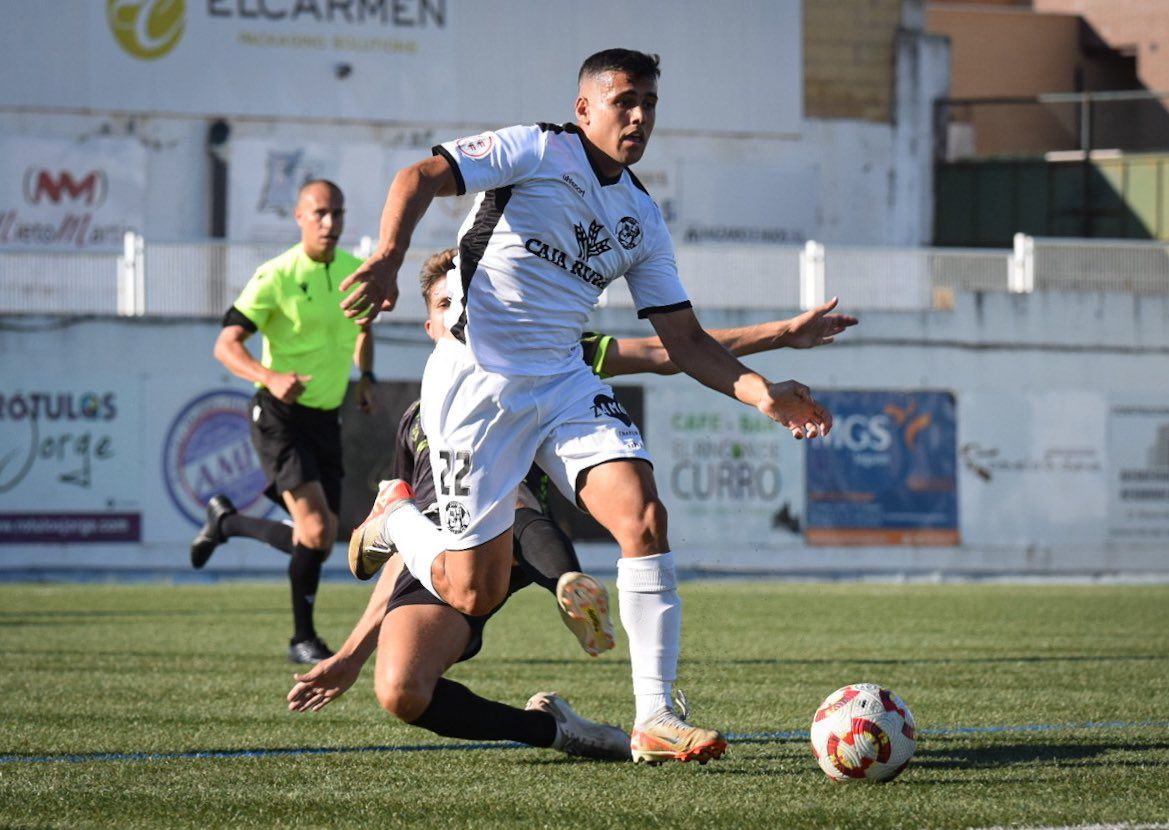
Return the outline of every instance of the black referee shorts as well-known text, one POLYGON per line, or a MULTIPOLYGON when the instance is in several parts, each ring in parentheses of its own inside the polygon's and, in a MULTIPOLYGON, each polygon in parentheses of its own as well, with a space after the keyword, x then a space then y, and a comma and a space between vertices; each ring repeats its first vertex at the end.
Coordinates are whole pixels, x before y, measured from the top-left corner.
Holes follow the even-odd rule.
POLYGON ((340 511, 343 472, 341 433, 339 409, 321 410, 294 404, 287 404, 274 397, 267 389, 259 389, 251 402, 251 437, 260 462, 270 484, 264 494, 283 507, 282 494, 308 482, 316 481, 322 485, 330 511, 336 514, 340 511))

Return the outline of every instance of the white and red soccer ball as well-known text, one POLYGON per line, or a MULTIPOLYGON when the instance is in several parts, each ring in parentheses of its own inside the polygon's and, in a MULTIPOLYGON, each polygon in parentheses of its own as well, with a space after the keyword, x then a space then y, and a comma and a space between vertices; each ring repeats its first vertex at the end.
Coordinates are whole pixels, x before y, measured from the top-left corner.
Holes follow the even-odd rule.
POLYGON ((916 744, 916 731, 913 715, 903 701, 891 691, 875 684, 859 683, 842 687, 828 696, 816 712, 811 727, 811 740, 813 752, 823 771, 837 782, 857 781, 876 782, 889 781, 901 773, 914 755, 916 744))

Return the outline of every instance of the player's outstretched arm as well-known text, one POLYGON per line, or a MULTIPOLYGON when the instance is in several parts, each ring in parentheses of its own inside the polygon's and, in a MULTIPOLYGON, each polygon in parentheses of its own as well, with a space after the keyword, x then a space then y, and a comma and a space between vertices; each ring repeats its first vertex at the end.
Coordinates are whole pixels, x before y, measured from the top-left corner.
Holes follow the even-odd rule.
POLYGON ((379 245, 377 251, 339 285, 342 292, 357 286, 341 303, 346 315, 361 323, 371 322, 381 310, 393 310, 398 298, 397 276, 415 228, 436 196, 456 195, 458 191, 457 181, 449 163, 442 156, 434 156, 399 170, 390 186, 379 225, 379 245))
POLYGON ((402 567, 401 557, 395 557, 382 571, 363 614, 341 648, 331 657, 320 662, 303 674, 294 674, 295 684, 287 695, 289 710, 295 712, 318 711, 343 694, 355 683, 364 665, 375 649, 382 622, 386 615, 386 607, 402 567))
MULTIPOLYGON (((811 348, 832 343, 837 335, 859 322, 854 316, 830 313, 838 305, 838 298, 833 298, 829 302, 790 318, 741 327, 708 330, 708 334, 735 356, 742 356, 784 348, 811 348)), ((680 371, 670 358, 659 337, 642 338, 621 338, 614 341, 606 352, 602 370, 605 375, 612 376, 639 373, 674 374, 680 371)))
POLYGON ((786 428, 798 439, 827 435, 831 427, 830 413, 815 401, 807 387, 795 381, 774 384, 745 366, 700 326, 691 308, 651 315, 650 320, 672 360, 680 369, 708 387, 755 407, 786 428))

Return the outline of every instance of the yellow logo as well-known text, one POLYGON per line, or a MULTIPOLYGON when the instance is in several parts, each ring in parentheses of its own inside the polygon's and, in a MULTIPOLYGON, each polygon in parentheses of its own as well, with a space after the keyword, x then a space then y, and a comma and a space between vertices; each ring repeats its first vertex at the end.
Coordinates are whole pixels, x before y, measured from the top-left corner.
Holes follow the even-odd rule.
POLYGON ((130 55, 141 60, 151 60, 159 58, 170 52, 182 37, 185 25, 185 0, 107 0, 107 22, 116 41, 130 55))

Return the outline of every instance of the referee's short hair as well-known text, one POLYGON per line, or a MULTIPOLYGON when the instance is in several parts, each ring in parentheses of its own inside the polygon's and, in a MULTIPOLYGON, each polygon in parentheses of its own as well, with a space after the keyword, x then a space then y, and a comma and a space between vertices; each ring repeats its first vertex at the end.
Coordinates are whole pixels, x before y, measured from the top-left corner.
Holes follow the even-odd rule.
POLYGON ((305 181, 298 190, 298 198, 302 197, 308 189, 318 185, 323 185, 332 191, 334 195, 338 196, 339 198, 344 199, 343 191, 336 183, 330 180, 322 178, 316 178, 305 181))
POLYGON ((618 72, 626 74, 635 82, 651 78, 656 80, 660 75, 660 60, 658 55, 620 48, 615 48, 600 51, 586 58, 581 67, 577 82, 609 72, 618 72))

